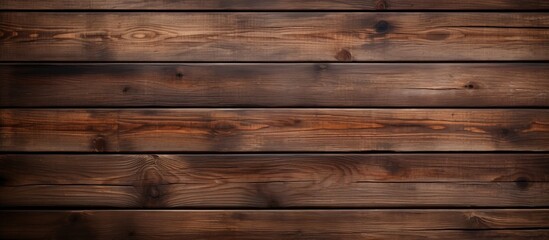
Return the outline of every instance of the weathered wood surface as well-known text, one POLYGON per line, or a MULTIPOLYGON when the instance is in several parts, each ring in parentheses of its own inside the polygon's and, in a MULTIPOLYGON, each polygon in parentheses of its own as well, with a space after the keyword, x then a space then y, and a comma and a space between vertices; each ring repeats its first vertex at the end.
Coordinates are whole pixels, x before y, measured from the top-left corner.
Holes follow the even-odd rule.
POLYGON ((345 63, 291 64, 282 63, 211 64, 63 64, 0 64, 0 107, 45 107, 60 106, 83 107, 110 107, 114 106, 145 107, 167 106, 174 107, 240 107, 244 106, 279 107, 374 107, 484 107, 549 106, 549 64, 542 63, 450 64, 445 63, 419 64, 386 63, 382 64, 345 63))
POLYGON ((0 17, 0 61, 414 61, 537 60, 548 60, 549 52, 549 16, 544 13, 457 13, 453 12, 439 13, 434 12, 420 13, 378 13, 302 12, 269 13, 235 12, 228 13, 164 12, 160 14, 148 12, 1 12, 0 17))
POLYGON ((549 143, 549 111, 544 109, 287 109, 125 109, 4 109, 0 110, 0 151, 47 151, 110 152, 199 151, 223 152, 255 151, 368 151, 372 150, 389 151, 546 151, 549 143))
POLYGON ((266 0, 178 0, 82 0, 5 0, 0 2, 0 231, 0 239, 391 239, 469 239, 482 240, 549 239, 549 76, 549 13, 549 0, 490 0, 482 1, 418 0, 266 0))
POLYGON ((421 154, 415 153, 395 154, 315 154, 295 153, 297 154, 84 154, 0 154, 0 174, 3 186, 19 186, 37 184, 82 184, 131 185, 147 179, 163 183, 241 183, 291 181, 291 179, 314 182, 478 182, 542 182, 549 181, 549 155, 532 153, 500 154, 479 153, 475 154, 462 153, 450 154, 421 154), (155 175, 160 179, 152 179, 155 175))
POLYGON ((234 207, 274 208, 305 207, 485 207, 549 206, 549 166, 548 155, 542 154, 319 154, 281 154, 273 155, 255 154, 233 155, 25 155, 0 155, 0 207, 106 207, 129 208, 234 207))
POLYGON ((452 0, 341 0, 270 0, 266 1, 248 0, 182 0, 176 1, 154 0, 82 0, 78 1, 68 0, 3 0, 0 9, 17 10, 36 10, 40 9, 61 10, 545 10, 549 9, 549 2, 544 0, 462 0, 458 1, 452 0))
POLYGON ((403 239, 407 240, 426 239, 544 239, 549 236, 549 211, 545 209, 535 210, 526 209, 522 210, 512 209, 490 210, 476 210, 309 210, 263 211, 241 210, 179 211, 17 211, 0 211, 0 238, 5 239, 161 239, 333 239, 403 239))

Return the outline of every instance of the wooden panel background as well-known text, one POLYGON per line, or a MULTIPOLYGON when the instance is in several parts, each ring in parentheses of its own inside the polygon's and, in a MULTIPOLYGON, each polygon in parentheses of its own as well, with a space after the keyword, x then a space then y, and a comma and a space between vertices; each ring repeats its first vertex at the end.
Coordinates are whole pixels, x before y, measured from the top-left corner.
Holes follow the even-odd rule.
POLYGON ((165 64, 62 64, 0 64, 0 107, 110 107, 114 106, 139 107, 358 107, 549 107, 549 63, 434 63, 430 64, 414 63, 316 63, 294 64, 281 63, 165 64))
POLYGON ((543 154, 308 154, 255 154, 211 155, 207 154, 177 155, 22 155, 1 155, 0 164, 5 167, 0 170, 4 183, 0 190, 0 204, 4 206, 99 207, 114 207, 118 208, 137 207, 171 208, 192 207, 251 207, 255 208, 322 207, 455 207, 463 206, 504 207, 549 207, 549 155, 543 154), (462 197, 466 191, 474 193, 467 197, 462 197))
POLYGON ((298 1, 290 0, 270 0, 266 1, 244 0, 210 0, 206 1, 200 0, 169 1, 161 0, 83 0, 79 1, 65 0, 50 0, 44 1, 22 0, 4 0, 0 8, 4 10, 36 10, 40 9, 51 10, 417 10, 538 10, 549 10, 549 3, 544 0, 485 0, 481 1, 475 0, 463 0, 459 1, 441 0, 326 0, 302 0, 298 1))
POLYGON ((208 0, 83 0, 2 0, 0 4, 0 239, 405 239, 549 239, 549 0, 489 0, 483 1, 419 0, 208 0))
POLYGON ((238 12, 227 13, 211 12, 165 12, 161 14, 146 12, 101 12, 97 13, 53 12, 7 12, 2 14, 0 21, 2 30, 1 61, 228 61, 418 61, 457 61, 545 60, 549 53, 546 45, 548 37, 549 17, 542 13, 440 13, 436 12, 412 13, 394 13, 296 12, 262 13, 238 12))
POLYGON ((549 236, 549 211, 544 209, 533 210, 527 209, 503 209, 501 210, 319 210, 252 211, 248 210, 230 211, 224 210, 196 211, 97 211, 5 211, 0 214, 0 231, 8 239, 32 239, 46 237, 66 239, 226 239, 367 239, 371 238, 385 240, 398 238, 409 239, 423 239, 428 238, 443 239, 543 239, 549 236))
POLYGON ((23 151, 126 152, 163 152, 192 151, 233 152, 252 152, 319 151, 323 152, 342 151, 544 151, 549 141, 549 111, 528 109, 378 109, 255 109, 133 109, 129 110, 107 109, 12 109, 0 111, 3 129, 0 133, 1 144, 0 149, 4 151, 23 151))

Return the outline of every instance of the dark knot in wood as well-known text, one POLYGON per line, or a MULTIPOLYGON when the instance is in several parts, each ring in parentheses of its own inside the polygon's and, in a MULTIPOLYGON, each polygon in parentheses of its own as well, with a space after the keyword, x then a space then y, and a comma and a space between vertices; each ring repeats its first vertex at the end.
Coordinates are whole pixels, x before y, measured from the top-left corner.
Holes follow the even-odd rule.
POLYGON ((98 135, 100 136, 97 136, 93 139, 92 144, 93 151, 98 152, 104 152, 106 149, 106 144, 107 146, 106 140, 103 135, 98 135))
POLYGON ((336 54, 335 58, 340 61, 350 61, 352 60, 352 56, 348 49, 342 49, 336 54))
POLYGON ((475 89, 476 87, 475 83, 471 82, 469 82, 467 83, 463 86, 465 89, 475 89))
POLYGON ((376 32, 379 33, 384 33, 388 32, 390 28, 390 24, 386 21, 382 20, 378 22, 374 25, 374 27, 376 32))
POLYGON ((384 10, 388 8, 388 5, 386 1, 384 0, 377 0, 375 3, 375 9, 378 10, 384 10))
POLYGON ((518 177, 515 181, 515 183, 519 189, 524 190, 528 188, 530 184, 529 181, 529 179, 525 177, 518 177))
POLYGON ((150 185, 148 191, 149 189, 148 193, 150 197, 154 199, 158 199, 161 195, 159 190, 157 186, 155 185, 150 185))

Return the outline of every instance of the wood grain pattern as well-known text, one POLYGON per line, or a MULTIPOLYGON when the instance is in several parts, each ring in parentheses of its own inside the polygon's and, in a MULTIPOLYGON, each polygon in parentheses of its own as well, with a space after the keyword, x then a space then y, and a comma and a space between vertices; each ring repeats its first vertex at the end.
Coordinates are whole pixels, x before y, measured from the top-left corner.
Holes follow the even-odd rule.
POLYGON ((223 183, 284 182, 293 179, 311 182, 465 182, 516 182, 521 180, 529 182, 549 182, 549 155, 529 153, 513 154, 462 153, 450 154, 420 154, 416 153, 396 154, 313 154, 298 153, 294 154, 84 154, 0 154, 0 177, 3 186, 17 186, 37 184, 128 185, 147 179, 154 180, 160 183, 223 183))
POLYGON ((97 0, 0 0, 0 239, 271 239, 484 240, 549 239, 549 13, 548 0, 97 0))
POLYGON ((549 156, 544 154, 315 154, 289 154, 267 155, 263 154, 229 155, 18 155, 0 155, 0 207, 115 207, 119 208, 244 207, 264 208, 299 207, 454 207, 472 206, 509 207, 526 206, 531 207, 549 206, 549 156))
POLYGON ((493 183, 487 182, 465 183, 374 183, 368 182, 346 183, 317 183, 297 180, 293 182, 288 181, 249 183, 203 183, 157 184, 146 181, 141 185, 54 185, 43 184, 13 187, 0 187, 0 206, 6 208, 20 207, 125 208, 265 208, 271 209, 286 208, 393 208, 436 207, 440 208, 457 207, 549 207, 549 182, 501 182, 493 183))
POLYGON ((372 150, 401 151, 546 151, 549 141, 549 111, 544 109, 328 109, 133 109, 129 110, 105 109, 0 109, 0 151, 53 151, 100 152, 211 151, 215 152, 266 151, 364 151, 372 150))
POLYGON ((548 60, 549 52, 549 15, 542 13, 362 13, 316 12, 258 13, 239 12, 227 13, 164 12, 160 14, 147 12, 97 12, 93 13, 55 12, 1 12, 0 17, 0 61, 415 61, 538 60, 548 60))
POLYGON ((0 212, 0 238, 7 239, 142 239, 310 239, 406 239, 545 239, 549 234, 549 211, 545 209, 541 210, 519 210, 515 209, 487 210, 322 210, 280 211, 222 210, 200 211, 8 211, 0 212))
POLYGON ((549 106, 549 65, 544 63, 452 64, 398 64, 394 63, 376 64, 349 63, 291 64, 280 63, 275 64, 103 64, 8 64, 0 65, 0 107, 50 107, 54 106, 87 107, 110 107, 114 106, 145 107, 167 106, 176 107, 239 107, 243 106, 278 107, 370 107, 374 106, 389 107, 484 107, 549 106))
POLYGON ((270 0, 266 1, 246 0, 181 0, 177 1, 155 0, 82 0, 78 1, 64 0, 44 0, 40 1, 28 0, 3 0, 0 9, 23 10, 48 9, 53 10, 169 10, 545 10, 549 9, 549 2, 542 0, 463 0, 459 1, 447 0, 332 0, 270 0))

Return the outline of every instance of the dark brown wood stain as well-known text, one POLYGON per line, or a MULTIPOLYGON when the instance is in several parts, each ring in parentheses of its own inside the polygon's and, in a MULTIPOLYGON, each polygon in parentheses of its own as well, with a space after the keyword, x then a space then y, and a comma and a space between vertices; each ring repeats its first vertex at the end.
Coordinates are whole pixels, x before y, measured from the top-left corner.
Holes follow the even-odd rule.
POLYGON ((3 0, 0 9, 0 239, 377 239, 381 240, 458 239, 492 240, 549 239, 549 1, 539 0, 270 0, 266 1, 244 0, 146 0, 75 1, 63 0, 3 0))
POLYGON ((2 17, 2 40, 0 61, 230 61, 270 61, 275 62, 296 61, 496 61, 545 60, 549 50, 546 46, 548 39, 549 20, 544 13, 535 12, 487 13, 471 12, 461 13, 419 12, 395 13, 349 12, 286 12, 282 13, 234 12, 164 12, 160 14, 149 12, 104 12, 98 13, 54 12, 3 12, 2 17))

